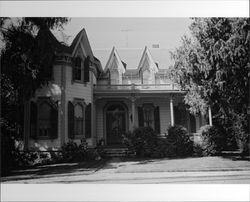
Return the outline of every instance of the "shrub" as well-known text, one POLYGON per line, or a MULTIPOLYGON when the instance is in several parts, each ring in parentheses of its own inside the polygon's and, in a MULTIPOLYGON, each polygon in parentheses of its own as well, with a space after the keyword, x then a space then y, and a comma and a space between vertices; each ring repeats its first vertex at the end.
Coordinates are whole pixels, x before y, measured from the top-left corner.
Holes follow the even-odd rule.
POLYGON ((129 139, 131 139, 131 143, 128 139, 128 144, 132 144, 131 145, 134 150, 136 154, 136 156, 145 157, 151 157, 153 151, 157 143, 157 136, 155 132, 152 128, 148 127, 142 127, 135 129, 132 134, 131 133, 129 139))
POLYGON ((202 155, 205 156, 215 155, 219 153, 223 150, 225 143, 224 139, 223 134, 219 128, 215 126, 212 126, 206 125, 202 127, 201 127, 198 132, 199 136, 200 134, 201 142, 197 144, 200 146, 202 151, 202 155))
POLYGON ((164 137, 158 137, 154 130, 148 127, 144 127, 135 129, 132 133, 128 132, 123 140, 124 144, 132 151, 136 153, 136 156, 143 157, 161 158, 166 157, 183 157, 192 155, 192 142, 189 138, 187 131, 184 127, 180 126, 173 126, 168 129, 168 135, 164 137))
POLYGON ((67 143, 62 146, 62 155, 63 161, 70 162, 76 162, 92 160, 98 159, 100 157, 97 149, 92 149, 88 148, 87 142, 84 138, 82 141, 81 139, 81 143, 79 146, 74 142, 71 140, 67 143))
POLYGON ((167 146, 166 148, 165 155, 171 157, 182 157, 191 156, 193 151, 193 142, 191 141, 186 128, 184 127, 179 125, 175 125, 168 128, 168 133, 166 138, 166 142, 167 146))
POLYGON ((248 119, 247 115, 243 114, 238 114, 236 115, 235 115, 233 127, 233 132, 236 139, 237 144, 240 151, 243 156, 245 155, 249 155, 250 137, 249 130, 248 119))

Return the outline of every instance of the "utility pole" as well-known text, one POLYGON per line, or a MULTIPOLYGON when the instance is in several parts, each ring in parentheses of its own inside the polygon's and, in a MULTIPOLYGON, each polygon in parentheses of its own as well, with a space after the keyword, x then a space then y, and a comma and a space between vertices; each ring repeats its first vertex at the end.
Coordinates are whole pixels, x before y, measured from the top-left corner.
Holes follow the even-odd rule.
POLYGON ((128 32, 134 31, 131 29, 122 29, 121 32, 124 32, 126 35, 126 43, 125 47, 128 48, 128 32))

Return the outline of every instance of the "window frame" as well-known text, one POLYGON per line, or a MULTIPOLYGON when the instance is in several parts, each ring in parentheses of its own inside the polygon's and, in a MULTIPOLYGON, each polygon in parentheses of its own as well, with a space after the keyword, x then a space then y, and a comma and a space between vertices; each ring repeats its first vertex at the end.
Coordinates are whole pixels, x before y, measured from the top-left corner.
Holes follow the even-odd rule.
POLYGON ((78 56, 74 58, 72 68, 72 81, 76 83, 84 83, 84 58, 83 58, 79 56, 78 56), (78 79, 76 79, 75 74, 76 76, 76 71, 79 71, 80 69, 80 80, 78 79), (80 61, 80 67, 76 65, 76 62, 78 58, 80 61))
POLYGON ((45 102, 50 108, 50 116, 48 121, 50 122, 51 121, 52 112, 53 106, 53 104, 50 99, 52 98, 49 97, 39 97, 37 100, 37 108, 38 106, 37 115, 37 127, 36 131, 37 135, 37 139, 51 139, 51 136, 52 124, 50 123, 50 126, 48 134, 45 136, 40 135, 40 127, 38 126, 41 126, 40 122, 41 122, 40 118, 41 112, 41 107, 45 102))
POLYGON ((154 123, 155 122, 154 111, 155 107, 154 106, 152 103, 144 103, 142 107, 144 119, 144 126, 147 127, 153 127, 151 128, 155 129, 154 126, 155 128, 154 123), (148 110, 150 113, 150 117, 152 117, 152 120, 146 120, 146 116, 147 118, 146 113, 148 110))
POLYGON ((74 135, 74 139, 78 139, 85 138, 85 118, 86 104, 84 99, 75 98, 72 103, 74 107, 74 132, 73 130, 74 135), (75 133, 75 127, 76 123, 75 114, 75 108, 78 104, 79 105, 82 107, 82 135, 76 134, 75 133))

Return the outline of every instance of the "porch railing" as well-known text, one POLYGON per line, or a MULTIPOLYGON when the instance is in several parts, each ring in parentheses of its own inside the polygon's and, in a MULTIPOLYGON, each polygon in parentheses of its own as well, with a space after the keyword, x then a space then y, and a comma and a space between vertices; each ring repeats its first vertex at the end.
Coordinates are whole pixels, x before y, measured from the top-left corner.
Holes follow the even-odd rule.
POLYGON ((125 84, 101 85, 94 85, 94 90, 181 90, 175 84, 171 83, 166 83, 168 84, 125 84))

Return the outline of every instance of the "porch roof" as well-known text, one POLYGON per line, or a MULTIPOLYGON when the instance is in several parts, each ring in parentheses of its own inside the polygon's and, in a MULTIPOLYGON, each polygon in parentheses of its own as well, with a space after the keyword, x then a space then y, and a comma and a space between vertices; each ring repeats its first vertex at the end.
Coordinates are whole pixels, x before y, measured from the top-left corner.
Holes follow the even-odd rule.
POLYGON ((186 93, 183 91, 174 84, 172 83, 168 83, 170 84, 133 84, 113 85, 94 85, 94 95, 97 96, 119 97, 129 96, 131 95, 144 96, 148 97, 149 96, 160 96, 172 94, 182 94, 186 93))

